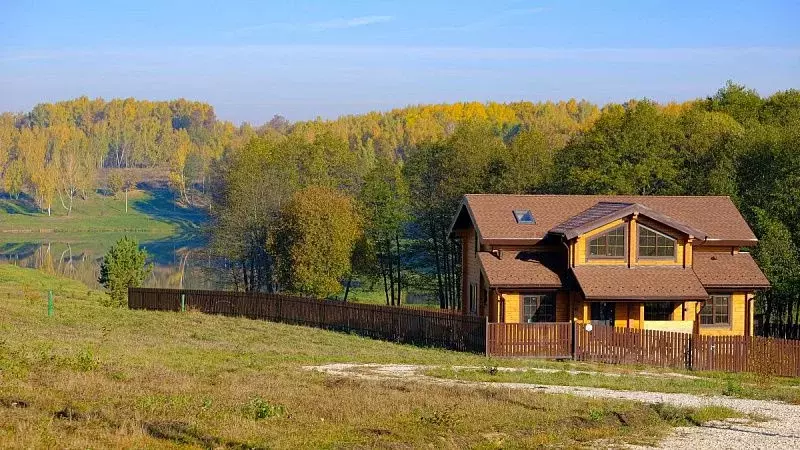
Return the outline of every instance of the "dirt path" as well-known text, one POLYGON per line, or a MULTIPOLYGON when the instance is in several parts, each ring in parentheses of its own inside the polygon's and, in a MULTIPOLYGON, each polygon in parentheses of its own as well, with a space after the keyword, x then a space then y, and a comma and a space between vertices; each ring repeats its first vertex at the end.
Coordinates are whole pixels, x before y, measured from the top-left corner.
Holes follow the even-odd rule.
POLYGON ((624 399, 649 403, 668 403, 686 407, 720 406, 728 407, 746 414, 755 414, 772 420, 759 423, 739 423, 732 421, 708 423, 700 427, 679 427, 660 444, 659 448, 714 449, 800 449, 800 406, 771 401, 739 399, 727 397, 633 391, 621 391, 599 388, 542 385, 521 383, 493 382, 477 382, 435 378, 422 373, 431 367, 411 365, 352 364, 328 364, 319 366, 308 366, 304 368, 336 376, 375 380, 398 379, 436 384, 535 390, 539 392, 555 394, 567 394, 598 398, 624 399))

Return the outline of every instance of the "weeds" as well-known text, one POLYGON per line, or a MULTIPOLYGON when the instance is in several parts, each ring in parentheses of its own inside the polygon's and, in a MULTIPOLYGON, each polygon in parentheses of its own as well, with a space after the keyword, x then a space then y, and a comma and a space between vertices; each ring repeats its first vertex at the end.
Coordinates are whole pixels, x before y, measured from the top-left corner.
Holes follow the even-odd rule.
POLYGON ((454 407, 449 407, 445 409, 417 413, 419 414, 419 421, 424 424, 449 429, 451 429, 457 425, 460 420, 456 412, 454 407))
POLYGON ((254 397, 242 408, 245 417, 249 417, 255 420, 284 416, 286 410, 283 405, 273 404, 259 397, 254 397))
POLYGON ((589 412, 589 416, 590 420, 597 422, 601 421, 605 416, 605 411, 598 409, 591 409, 589 412))
POLYGON ((726 396, 737 397, 745 397, 745 390, 740 383, 733 380, 728 380, 724 389, 721 393, 726 396))
POLYGON ((99 363, 95 358, 91 348, 87 346, 82 349, 75 357, 73 367, 77 370, 83 372, 89 372, 94 370, 98 367, 99 363))

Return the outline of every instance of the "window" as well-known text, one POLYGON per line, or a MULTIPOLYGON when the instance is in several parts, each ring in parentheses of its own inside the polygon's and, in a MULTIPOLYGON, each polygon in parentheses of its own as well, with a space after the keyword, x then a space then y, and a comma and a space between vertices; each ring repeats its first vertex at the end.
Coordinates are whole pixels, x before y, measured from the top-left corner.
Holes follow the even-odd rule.
POLYGON ((672 320, 672 316, 675 308, 673 303, 669 302, 651 302, 649 303, 645 303, 644 308, 645 320, 660 321, 665 321, 672 320))
POLYGON ((712 295, 704 304, 700 312, 700 324, 706 326, 729 326, 730 324, 729 316, 730 304, 730 296, 726 295, 712 295))
POLYGON ((517 223, 522 224, 534 224, 536 223, 535 219, 530 210, 514 210, 513 212, 517 223))
POLYGON ((641 258, 674 258, 676 242, 673 238, 641 225, 638 228, 639 232, 638 245, 638 256, 641 258))
POLYGON ((626 234, 625 230, 626 226, 622 225, 593 238, 589 242, 589 257, 610 258, 623 258, 625 255, 625 238, 626 234))
POLYGON ((595 302, 590 304, 590 320, 596 324, 610 326, 614 326, 616 316, 615 312, 616 308, 616 303, 610 302, 595 302))
POLYGON ((525 295, 523 298, 522 322, 526 323, 541 322, 555 322, 555 297, 551 295, 525 295))
POLYGON ((478 314, 478 309, 477 286, 472 283, 469 286, 469 309, 470 313, 474 314, 478 314))

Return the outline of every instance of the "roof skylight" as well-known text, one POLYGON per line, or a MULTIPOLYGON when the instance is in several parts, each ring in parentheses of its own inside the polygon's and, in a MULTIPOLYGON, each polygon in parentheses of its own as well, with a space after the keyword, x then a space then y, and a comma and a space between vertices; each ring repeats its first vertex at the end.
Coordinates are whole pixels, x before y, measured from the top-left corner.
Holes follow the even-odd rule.
POLYGON ((517 224, 535 224, 536 222, 534 216, 530 210, 515 210, 513 211, 517 224))

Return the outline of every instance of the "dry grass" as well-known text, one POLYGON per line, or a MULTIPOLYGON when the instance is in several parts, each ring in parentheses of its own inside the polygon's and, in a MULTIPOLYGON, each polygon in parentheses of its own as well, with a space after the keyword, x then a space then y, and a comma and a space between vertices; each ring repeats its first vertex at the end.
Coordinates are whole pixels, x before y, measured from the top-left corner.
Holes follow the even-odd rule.
POLYGON ((265 322, 188 313, 165 313, 108 309, 98 305, 100 295, 75 283, 8 266, 0 266, 0 446, 20 448, 176 447, 293 448, 324 447, 434 447, 438 448, 559 446, 580 447, 600 438, 605 443, 652 443, 694 411, 681 411, 666 416, 651 406, 632 402, 600 400, 522 392, 415 385, 400 381, 383 383, 337 379, 303 370, 302 365, 332 362, 359 362, 478 365, 487 363, 484 357, 380 342, 345 334, 265 322), (48 319, 43 295, 22 295, 24 285, 32 293, 50 285, 57 285, 56 316, 48 319))
POLYGON ((509 382, 546 385, 579 386, 624 390, 672 393, 686 393, 702 395, 715 395, 764 400, 778 400, 800 405, 800 380, 791 378, 767 377, 755 374, 714 373, 695 378, 687 378, 664 376, 658 374, 638 375, 636 371, 625 374, 619 372, 573 373, 563 370, 551 373, 543 373, 535 371, 499 371, 492 367, 457 369, 446 367, 428 369, 425 374, 433 377, 468 381, 509 382), (623 376, 609 376, 609 374, 620 374, 623 376))

